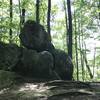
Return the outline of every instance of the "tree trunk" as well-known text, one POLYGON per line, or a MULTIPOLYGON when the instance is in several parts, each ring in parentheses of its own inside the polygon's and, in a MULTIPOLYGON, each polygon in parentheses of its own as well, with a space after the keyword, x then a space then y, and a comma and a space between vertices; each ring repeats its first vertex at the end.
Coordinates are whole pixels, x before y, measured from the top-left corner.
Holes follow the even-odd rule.
POLYGON ((96 48, 94 48, 94 56, 93 67, 93 79, 94 77, 95 70, 96 64, 96 48))
MULTIPOLYGON (((0 8, 1 12, 1 19, 0 26, 4 25, 3 24, 3 7, 0 8)), ((0 42, 2 39, 2 34, 0 34, 0 42)), ((3 29, 4 28, 1 28, 1 32, 0 33, 2 33, 3 29)), ((1 1, 3 4, 3 0, 1 1)))
POLYGON ((9 36, 10 36, 9 41, 11 44, 12 40, 12 20, 13 16, 12 5, 13 5, 12 0, 10 0, 10 25, 9 36))
POLYGON ((48 7, 47 20, 47 30, 50 37, 50 42, 51 40, 51 35, 50 32, 51 34, 50 29, 51 31, 50 26, 50 20, 51 8, 51 0, 48 0, 48 7))
MULTIPOLYGON (((67 14, 66 1, 64 0, 63 1, 64 9, 65 13, 65 17, 66 25, 66 43, 68 47, 68 35, 67 37, 68 33, 67 35, 68 28, 67 15, 67 14)), ((68 49, 67 50, 68 52, 68 49)))
POLYGON ((83 55, 84 57, 83 44, 83 38, 82 25, 82 21, 81 23, 82 18, 81 17, 83 16, 80 16, 80 23, 78 20, 79 27, 78 25, 79 38, 79 43, 80 55, 81 66, 82 70, 81 69, 82 77, 83 82, 84 80, 84 73, 85 75, 84 70, 84 59, 83 55), (81 37, 81 35, 82 35, 82 36, 81 37))
POLYGON ((68 35, 67 33, 68 39, 68 54, 72 59, 72 36, 73 38, 72 33, 72 21, 71 8, 70 0, 67 0, 67 4, 68 14, 68 32, 67 30, 68 35))
POLYGON ((22 11, 22 15, 20 16, 22 16, 21 20, 22 24, 23 25, 25 21, 25 8, 23 8, 22 11))
POLYGON ((75 57, 76 62, 77 74, 77 82, 79 79, 79 72, 78 59, 78 46, 77 41, 78 43, 77 38, 77 26, 76 19, 75 10, 74 13, 74 17, 75 29, 74 28, 75 34, 75 47, 76 59, 75 57))
POLYGON ((93 78, 93 77, 90 67, 89 67, 87 58, 86 53, 86 43, 85 46, 85 53, 83 54, 85 62, 87 68, 91 79, 93 78))
POLYGON ((98 1, 98 5, 99 15, 98 13, 99 18, 98 16, 99 20, 100 20, 100 0, 98 1))
POLYGON ((19 31, 21 34, 21 1, 19 0, 19 14, 20 20, 19 27, 19 31))
POLYGON ((39 5, 40 1, 38 0, 36 0, 36 22, 39 23, 40 22, 39 15, 39 5))

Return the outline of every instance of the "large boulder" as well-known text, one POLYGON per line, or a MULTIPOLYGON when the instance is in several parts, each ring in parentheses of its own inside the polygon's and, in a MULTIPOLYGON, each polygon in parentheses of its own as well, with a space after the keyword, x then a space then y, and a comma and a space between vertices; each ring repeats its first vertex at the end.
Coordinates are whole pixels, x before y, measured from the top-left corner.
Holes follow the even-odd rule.
POLYGON ((43 26, 39 24, 34 21, 30 20, 28 20, 24 25, 24 26, 21 31, 21 34, 19 35, 21 42, 22 45, 27 48, 35 50, 41 52, 39 51, 43 51, 47 49, 48 49, 49 46, 50 49, 53 48, 52 44, 50 42, 50 36, 49 35, 45 30, 43 26))
POLYGON ((1 42, 0 43, 0 70, 11 71, 15 72, 25 77, 28 77, 36 79, 58 79, 53 70, 54 62, 53 57, 51 53, 47 51, 38 52, 35 50, 33 50, 25 48, 19 47, 15 44, 8 44, 1 42))
POLYGON ((23 48, 22 52, 22 56, 19 61, 17 65, 15 67, 14 66, 12 70, 15 71, 20 74, 24 76, 31 77, 31 78, 35 78, 40 79, 38 78, 43 79, 51 79, 52 77, 53 60, 52 54, 47 51, 40 52, 38 53, 37 51, 33 50, 29 50, 25 48, 23 48))
POLYGON ((73 76, 73 64, 71 58, 67 55, 68 54, 63 51, 58 49, 54 49, 56 50, 52 51, 52 54, 54 58, 54 65, 55 63, 54 68, 55 72, 57 73, 62 80, 72 80, 73 76))
POLYGON ((20 38, 22 45, 28 49, 36 50, 38 52, 47 51, 51 53, 53 57, 54 64, 53 69, 53 71, 56 75, 57 77, 58 75, 59 79, 70 80, 72 80, 73 69, 73 65, 70 57, 63 51, 55 49, 55 48, 52 43, 51 43, 49 34, 46 32, 43 26, 31 20, 28 20, 24 25, 21 32, 20 37, 20 38))

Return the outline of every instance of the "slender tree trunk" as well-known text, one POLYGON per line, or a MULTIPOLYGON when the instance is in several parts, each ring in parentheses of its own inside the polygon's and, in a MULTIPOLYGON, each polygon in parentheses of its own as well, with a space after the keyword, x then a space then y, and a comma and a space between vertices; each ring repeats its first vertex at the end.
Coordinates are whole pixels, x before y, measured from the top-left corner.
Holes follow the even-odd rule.
MULTIPOLYGON (((3 7, 0 8, 1 12, 1 21, 0 26, 2 26, 3 22, 3 7)), ((0 42, 2 39, 2 34, 0 34, 0 42)), ((2 33, 3 29, 4 28, 1 28, 1 32, 0 33, 2 33)), ((3 0, 1 1, 3 4, 3 0)))
POLYGON ((96 48, 94 48, 94 56, 93 67, 93 79, 94 77, 94 73, 96 61, 95 57, 96 59, 96 48))
POLYGON ((9 41, 11 44, 12 40, 12 23, 13 13, 12 8, 13 4, 12 0, 10 0, 10 25, 9 36, 10 36, 9 41))
POLYGON ((82 59, 81 57, 82 65, 82 78, 83 82, 85 78, 85 74, 84 61, 84 50, 83 43, 84 45, 83 41, 84 43, 83 38, 83 31, 82 33, 82 59))
POLYGON ((19 1, 19 14, 20 20, 19 27, 19 31, 21 34, 21 4, 20 0, 19 1))
POLYGON ((99 15, 98 13, 99 19, 100 21, 100 0, 98 2, 98 7, 99 15))
POLYGON ((21 18, 22 26, 24 24, 25 20, 25 8, 22 8, 22 13, 21 18))
POLYGON ((90 67, 89 67, 87 58, 86 53, 86 44, 84 42, 85 48, 85 52, 83 56, 84 56, 85 63, 89 73, 91 80, 93 77, 90 67))
MULTIPOLYGON (((19 0, 19 8, 20 16, 20 20, 19 27, 20 25, 19 29, 21 34, 22 25, 24 24, 25 20, 25 11, 26 11, 23 5, 22 9, 21 6, 21 1, 19 0)), ((20 41, 20 46, 22 46, 21 42, 20 41)))
POLYGON ((39 6, 40 0, 36 0, 36 22, 39 23, 40 23, 39 14, 39 6))
POLYGON ((74 18, 75 30, 74 29, 75 33, 75 48, 76 58, 76 62, 77 74, 77 82, 79 79, 79 72, 78 59, 78 48, 77 41, 78 43, 77 38, 77 26, 76 19, 75 10, 74 12, 74 18))
MULTIPOLYGON (((66 43, 68 48, 68 40, 69 42, 68 38, 68 34, 67 33, 68 29, 68 25, 67 18, 68 20, 67 15, 67 11, 66 2, 67 1, 63 0, 64 9, 65 13, 65 17, 66 25, 66 43)), ((68 53, 68 50, 67 51, 68 53)))
POLYGON ((70 4, 70 0, 67 0, 67 7, 66 7, 66 1, 65 0, 63 2, 64 3, 64 9, 65 9, 65 20, 66 20, 66 33, 67 33, 66 39, 68 40, 66 42, 67 42, 67 48, 68 48, 68 56, 72 59, 72 15, 71 15, 71 4, 70 4), (67 15, 67 14, 69 14, 67 15), (68 13, 67 13, 68 12, 68 13), (68 17, 67 17, 68 16, 68 17), (67 21, 68 20, 68 21, 67 21))
MULTIPOLYGON (((79 38, 78 42, 79 40, 79 44, 80 56, 80 66, 82 66, 82 54, 81 41, 81 34, 80 36, 81 32, 80 25, 81 27, 80 22, 78 18, 78 29, 79 35, 78 40, 79 38)), ((80 70, 79 69, 79 71, 80 71, 80 70)))
MULTIPOLYGON (((81 26, 80 24, 79 26, 79 44, 80 52, 80 56, 81 60, 80 58, 81 62, 81 66, 82 70, 81 69, 82 75, 82 79, 84 82, 84 74, 85 76, 84 69, 84 59, 83 55, 84 57, 83 44, 83 36, 82 37, 81 39, 81 34, 84 35, 82 33, 81 29, 82 31, 81 26)), ((79 23, 81 24, 80 21, 79 23)))
POLYGON ((84 56, 83 45, 83 38, 82 25, 82 17, 80 13, 80 20, 79 24, 80 22, 79 29, 79 41, 80 53, 81 61, 82 71, 81 69, 82 73, 82 79, 84 82, 84 73, 85 75, 84 70, 84 59, 83 54, 84 56))
POLYGON ((72 20, 71 9, 71 5, 70 0, 67 0, 67 4, 68 14, 68 32, 67 30, 68 36, 67 34, 68 38, 68 54, 71 58, 72 60, 72 36, 73 38, 72 33, 72 20))
POLYGON ((51 0, 48 0, 48 7, 47 20, 47 30, 50 37, 50 42, 51 40, 51 33, 50 30, 51 32, 50 25, 50 18, 51 14, 50 16, 51 12, 51 0))

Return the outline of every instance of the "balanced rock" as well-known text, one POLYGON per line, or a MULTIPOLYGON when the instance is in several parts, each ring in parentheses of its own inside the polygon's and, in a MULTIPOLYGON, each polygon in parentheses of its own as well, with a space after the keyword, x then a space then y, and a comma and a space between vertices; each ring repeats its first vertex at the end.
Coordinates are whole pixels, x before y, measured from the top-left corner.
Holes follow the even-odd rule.
POLYGON ((48 49, 49 46, 50 49, 53 48, 52 44, 50 42, 50 36, 49 35, 45 30, 43 26, 39 24, 34 21, 30 20, 28 20, 24 25, 24 26, 21 31, 21 33, 19 37, 20 37, 21 43, 24 47, 35 50, 41 52, 39 51, 43 51, 47 49, 48 49))
MULTIPOLYGON (((63 51, 55 49, 55 48, 52 43, 51 43, 49 34, 46 32, 43 26, 39 24, 34 21, 30 20, 28 20, 24 25, 21 32, 20 37, 19 35, 21 42, 21 44, 28 49, 35 50, 38 52, 48 51, 52 56, 53 58, 53 67, 51 67, 52 70, 59 79, 68 80, 72 80, 73 70, 73 65, 71 60, 69 56, 63 51)), ((48 67, 46 63, 47 59, 45 62, 43 60, 45 68, 48 67)), ((48 60, 48 61, 52 63, 52 62, 48 60)), ((43 58, 41 57, 40 57, 41 59, 43 58)), ((40 64, 40 63, 41 62, 37 63, 40 64)), ((40 68, 41 70, 41 65, 40 68)))

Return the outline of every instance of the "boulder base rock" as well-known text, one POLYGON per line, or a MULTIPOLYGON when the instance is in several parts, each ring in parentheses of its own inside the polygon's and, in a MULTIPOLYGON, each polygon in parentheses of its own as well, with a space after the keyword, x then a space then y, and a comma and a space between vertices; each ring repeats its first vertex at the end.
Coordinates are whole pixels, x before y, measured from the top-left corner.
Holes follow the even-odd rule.
POLYGON ((21 47, 19 47, 15 44, 6 44, 2 42, 0 42, 0 69, 9 70, 13 67, 18 63, 19 57, 21 55, 20 48, 21 47))
POLYGON ((51 71, 53 67, 53 58, 51 54, 52 53, 50 53, 47 51, 39 52, 39 53, 34 50, 23 49, 22 54, 22 55, 21 59, 20 59, 18 64, 13 68, 13 71, 15 71, 20 74, 24 76, 29 76, 27 77, 42 79, 40 78, 47 79, 51 79, 51 71))
POLYGON ((66 55, 68 54, 63 51, 58 49, 56 49, 52 52, 54 59, 54 64, 55 62, 54 69, 58 74, 62 80, 72 80, 73 76, 73 65, 71 59, 68 55, 66 55))

